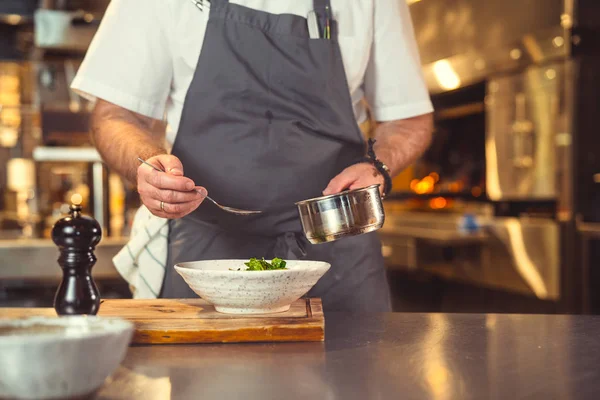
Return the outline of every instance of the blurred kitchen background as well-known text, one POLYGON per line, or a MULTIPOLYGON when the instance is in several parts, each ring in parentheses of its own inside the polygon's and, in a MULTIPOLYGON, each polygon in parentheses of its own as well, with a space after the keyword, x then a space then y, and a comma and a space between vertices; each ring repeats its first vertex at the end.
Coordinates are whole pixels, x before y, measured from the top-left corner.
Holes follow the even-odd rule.
MULTIPOLYGON (((422 59, 423 70, 436 109, 434 141, 425 155, 396 179, 394 192, 386 201, 387 222, 381 232, 396 311, 558 313, 600 313, 600 140, 597 118, 600 114, 600 0, 408 0, 422 59)), ((112 265, 112 256, 125 244, 134 213, 140 204, 135 190, 104 166, 88 138, 88 121, 92 105, 68 89, 110 0, 0 0, 0 247, 0 305, 50 306, 61 276, 57 250, 48 235, 53 223, 66 214, 72 193, 82 194, 84 211, 100 221, 105 235, 96 252, 98 261, 92 272, 103 297, 128 297, 129 290, 112 265)))

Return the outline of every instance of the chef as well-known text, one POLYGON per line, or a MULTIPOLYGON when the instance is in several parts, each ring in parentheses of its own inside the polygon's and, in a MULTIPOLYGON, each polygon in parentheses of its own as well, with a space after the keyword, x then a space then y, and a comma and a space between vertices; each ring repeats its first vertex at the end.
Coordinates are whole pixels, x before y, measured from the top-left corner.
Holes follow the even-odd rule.
POLYGON ((391 178, 415 161, 427 147, 431 138, 432 107, 422 75, 409 10, 404 0, 112 0, 72 86, 79 94, 96 101, 92 122, 92 139, 107 165, 135 183, 144 206, 155 216, 168 220, 168 258, 160 298, 196 297, 172 267, 178 262, 217 259, 247 259, 253 257, 322 260, 333 266, 309 294, 322 297, 325 310, 389 311, 391 307, 380 242, 375 232, 318 245, 310 245, 304 237, 294 202, 380 183, 383 196, 391 190, 391 178), (364 99, 377 123, 370 151, 359 127, 368 114, 364 99), (265 211, 258 216, 238 216, 223 211, 204 199, 207 194, 220 203, 237 208, 265 211), (166 172, 159 172, 137 161, 139 157, 166 172))

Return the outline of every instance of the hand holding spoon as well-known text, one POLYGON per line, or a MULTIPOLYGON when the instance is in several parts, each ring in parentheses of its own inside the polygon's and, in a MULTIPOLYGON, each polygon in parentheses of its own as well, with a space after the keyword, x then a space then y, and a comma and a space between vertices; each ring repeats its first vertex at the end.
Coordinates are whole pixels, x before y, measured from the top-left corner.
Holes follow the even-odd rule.
MULTIPOLYGON (((238 215, 254 215, 262 213, 262 211, 256 211, 244 210, 226 206, 221 205, 207 195, 206 198, 218 207, 224 211, 238 215)), ((138 161, 149 166, 155 170, 159 172, 166 172, 162 170, 139 157, 138 156, 138 161)))

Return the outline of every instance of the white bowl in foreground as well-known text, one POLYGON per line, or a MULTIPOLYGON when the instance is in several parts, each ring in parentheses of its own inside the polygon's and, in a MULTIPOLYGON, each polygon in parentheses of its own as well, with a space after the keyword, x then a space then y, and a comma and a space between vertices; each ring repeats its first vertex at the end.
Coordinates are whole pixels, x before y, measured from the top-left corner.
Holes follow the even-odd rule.
POLYGON ((218 312, 232 314, 263 314, 283 312, 289 310, 291 304, 307 293, 330 268, 330 264, 319 261, 293 260, 287 261, 286 270, 246 271, 245 260, 213 260, 209 261, 186 262, 175 265, 176 270, 195 293, 202 298, 213 305, 218 312))
POLYGON ((0 319, 0 387, 0 398, 35 399, 50 399, 79 397, 91 394, 103 384, 106 378, 114 372, 124 358, 133 333, 133 323, 119 319, 90 316, 69 316, 60 318, 42 317, 34 317, 22 319, 0 319))

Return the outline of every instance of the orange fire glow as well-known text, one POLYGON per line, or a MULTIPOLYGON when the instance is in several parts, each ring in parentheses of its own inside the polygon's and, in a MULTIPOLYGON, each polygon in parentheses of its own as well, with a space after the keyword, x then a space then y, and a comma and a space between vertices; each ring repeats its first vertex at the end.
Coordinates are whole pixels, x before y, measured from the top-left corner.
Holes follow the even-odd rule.
POLYGON ((446 199, 442 197, 437 197, 430 200, 430 207, 433 209, 442 209, 446 207, 448 203, 446 199))

